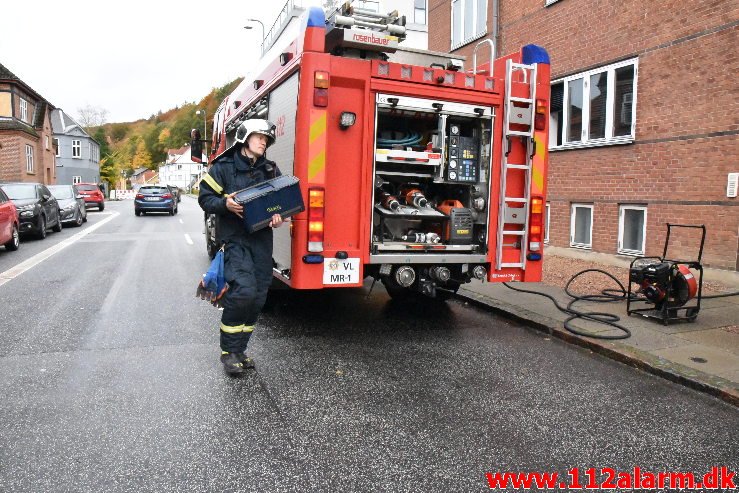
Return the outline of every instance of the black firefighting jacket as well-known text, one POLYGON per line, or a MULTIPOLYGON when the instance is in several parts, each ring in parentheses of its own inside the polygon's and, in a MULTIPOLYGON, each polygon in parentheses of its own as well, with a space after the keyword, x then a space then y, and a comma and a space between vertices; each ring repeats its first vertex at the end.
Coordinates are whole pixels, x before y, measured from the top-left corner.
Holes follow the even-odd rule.
POLYGON ((249 235, 242 219, 227 209, 226 204, 226 196, 232 193, 281 175, 277 165, 263 157, 256 158, 256 163, 240 154, 241 146, 236 145, 234 149, 226 152, 215 160, 213 165, 201 181, 198 199, 201 208, 208 214, 215 214, 217 218, 216 229, 218 242, 225 242, 244 237, 249 235))

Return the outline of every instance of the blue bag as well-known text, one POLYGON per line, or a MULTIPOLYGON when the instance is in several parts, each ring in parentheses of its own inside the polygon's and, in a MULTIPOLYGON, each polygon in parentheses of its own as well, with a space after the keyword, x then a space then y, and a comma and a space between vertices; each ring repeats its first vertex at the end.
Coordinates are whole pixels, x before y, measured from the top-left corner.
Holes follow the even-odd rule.
POLYGON ((222 307, 222 298, 229 287, 225 280, 224 253, 224 248, 222 247, 215 256, 203 278, 199 283, 196 292, 196 296, 204 300, 210 301, 215 307, 222 307))

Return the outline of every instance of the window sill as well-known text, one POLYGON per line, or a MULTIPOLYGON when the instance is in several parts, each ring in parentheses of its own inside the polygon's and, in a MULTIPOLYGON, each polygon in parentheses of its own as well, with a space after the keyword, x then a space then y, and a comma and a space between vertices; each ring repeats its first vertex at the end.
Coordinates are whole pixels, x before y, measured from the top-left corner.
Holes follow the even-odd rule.
POLYGON ((623 137, 606 140, 597 140, 585 142, 575 142, 549 148, 549 152, 563 151, 568 150, 610 146, 631 144, 635 142, 635 138, 630 136, 628 137, 623 137))
POLYGON ((585 250, 592 250, 592 245, 576 244, 570 244, 570 248, 575 248, 585 250))
POLYGON ((479 39, 487 35, 487 31, 484 31, 484 32, 477 34, 472 37, 468 39, 464 40, 456 45, 452 45, 449 51, 453 51, 473 42, 474 41, 479 39))
POLYGON ((644 252, 635 251, 627 250, 619 250, 618 249, 617 254, 632 257, 642 257, 644 256, 644 252))

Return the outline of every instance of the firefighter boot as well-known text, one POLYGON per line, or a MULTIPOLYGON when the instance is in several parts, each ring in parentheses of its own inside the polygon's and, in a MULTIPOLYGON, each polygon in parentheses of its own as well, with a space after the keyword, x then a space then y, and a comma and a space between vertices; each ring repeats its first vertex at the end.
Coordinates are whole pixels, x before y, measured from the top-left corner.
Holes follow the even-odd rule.
POLYGON ((244 352, 237 352, 233 354, 235 354, 239 357, 244 369, 251 369, 255 368, 254 362, 252 358, 247 357, 244 352))
POLYGON ((227 374, 232 375, 240 375, 244 373, 244 366, 243 360, 246 356, 242 353, 234 352, 235 353, 222 352, 220 359, 224 366, 224 370, 227 374))

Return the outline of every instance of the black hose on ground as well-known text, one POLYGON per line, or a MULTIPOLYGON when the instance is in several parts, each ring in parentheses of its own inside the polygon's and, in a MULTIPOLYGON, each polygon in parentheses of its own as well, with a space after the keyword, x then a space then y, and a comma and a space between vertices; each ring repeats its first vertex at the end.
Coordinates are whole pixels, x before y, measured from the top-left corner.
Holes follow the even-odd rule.
MULTIPOLYGON (((507 283, 502 283, 506 287, 515 291, 543 296, 550 299, 558 310, 571 316, 564 321, 564 327, 570 332, 577 335, 599 339, 611 340, 624 339, 631 336, 631 331, 615 322, 621 321, 617 315, 601 312, 583 312, 573 308, 574 303, 580 301, 607 302, 626 301, 628 293, 621 282, 608 272, 600 269, 586 269, 576 274, 569 279, 564 289, 565 293, 573 299, 568 304, 566 308, 562 307, 555 298, 545 293, 513 287, 507 283), (600 294, 584 295, 576 295, 569 291, 569 286, 580 276, 589 272, 596 272, 604 274, 610 278, 618 285, 619 289, 603 289, 600 294), (568 323, 579 318, 611 326, 624 332, 624 334, 612 335, 601 335, 583 332, 573 327, 568 323)), ((700 297, 704 299, 737 296, 739 292, 705 296, 700 297)), ((632 295, 631 301, 645 301, 645 298, 632 295)))
MULTIPOLYGON (((571 316, 564 321, 564 327, 570 332, 577 335, 598 339, 611 340, 625 339, 631 336, 631 331, 615 322, 621 321, 619 317, 613 314, 601 312, 585 312, 574 309, 573 304, 579 301, 613 302, 626 300, 627 292, 622 283, 608 272, 598 269, 586 269, 574 275, 566 284, 564 290, 567 295, 573 298, 568 304, 566 308, 561 306, 555 298, 545 293, 513 287, 507 283, 502 283, 506 287, 515 291, 539 295, 548 298, 553 302, 557 309, 571 316), (569 286, 580 276, 589 272, 599 272, 609 277, 618 285, 620 289, 603 289, 600 294, 584 295, 576 295, 569 291, 569 286), (571 326, 569 322, 579 318, 611 326, 623 332, 623 334, 611 335, 601 335, 583 332, 571 326)), ((632 300, 637 300, 642 298, 632 297, 632 300)))

